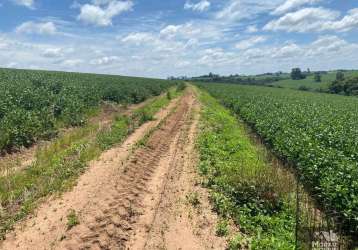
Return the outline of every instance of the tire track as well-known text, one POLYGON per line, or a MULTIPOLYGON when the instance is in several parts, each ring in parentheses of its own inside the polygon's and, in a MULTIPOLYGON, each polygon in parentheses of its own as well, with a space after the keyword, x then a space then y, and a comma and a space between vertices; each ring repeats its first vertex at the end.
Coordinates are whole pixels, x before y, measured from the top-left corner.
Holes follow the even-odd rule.
POLYGON ((186 115, 190 109, 185 97, 180 102, 179 106, 175 112, 171 114, 159 129, 153 132, 148 141, 146 147, 137 149, 129 159, 121 173, 113 177, 112 188, 106 188, 107 192, 100 205, 95 207, 92 211, 87 211, 86 217, 80 225, 72 229, 66 236, 66 240, 61 243, 59 248, 70 249, 126 249, 126 242, 129 240, 138 218, 141 214, 144 208, 143 199, 148 193, 148 184, 156 170, 161 158, 167 154, 171 144, 183 125, 186 115))

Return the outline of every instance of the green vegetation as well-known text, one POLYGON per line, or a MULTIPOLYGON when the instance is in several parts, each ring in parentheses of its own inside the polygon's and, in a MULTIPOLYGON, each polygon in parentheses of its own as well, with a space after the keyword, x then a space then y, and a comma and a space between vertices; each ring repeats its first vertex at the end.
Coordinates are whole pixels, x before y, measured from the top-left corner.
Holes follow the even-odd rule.
MULTIPOLYGON (((203 105, 198 145, 200 154, 200 162, 199 169, 205 180, 204 184, 211 190, 211 198, 214 208, 223 219, 232 219, 238 226, 241 232, 232 239, 229 244, 229 249, 246 249, 249 245, 251 249, 294 249, 294 230, 295 222, 293 198, 294 188, 290 178, 271 166, 264 149, 252 142, 243 124, 226 109, 204 91, 200 91, 200 99, 203 105)), ((222 235, 227 233, 227 226, 225 221, 218 224, 217 233, 222 235)))
MULTIPOLYGON (((15 222, 23 218, 35 208, 39 199, 48 195, 67 190, 74 184, 77 178, 86 168, 89 161, 98 157, 100 153, 116 144, 121 142, 137 127, 147 120, 147 117, 153 117, 156 112, 161 108, 167 105, 169 101, 165 95, 154 99, 143 107, 135 111, 129 116, 119 115, 109 127, 100 128, 98 125, 88 124, 82 127, 78 127, 58 138, 44 148, 40 148, 36 154, 36 159, 34 163, 26 169, 13 172, 5 176, 0 176, 0 238, 3 237, 7 230, 11 229, 15 222)), ((172 95, 177 93, 173 87, 171 90, 172 95)))
POLYGON ((151 96, 157 96, 165 90, 174 85, 174 82, 154 79, 138 78, 104 75, 40 71, 6 69, 0 69, 0 152, 16 150, 23 146, 27 147, 33 144, 36 140, 43 139, 47 139, 56 135, 59 127, 68 126, 75 126, 82 125, 86 122, 87 114, 97 108, 104 101, 127 104, 128 103, 139 103, 151 96))
MULTIPOLYGON (((313 91, 328 92, 330 84, 337 79, 336 78, 337 71, 330 71, 328 72, 316 72, 312 74, 306 75, 308 76, 304 79, 299 80, 285 79, 280 80, 272 84, 273 86, 285 88, 295 89, 299 89, 304 87, 306 90, 313 91), (318 81, 317 74, 321 75, 320 76, 320 80, 322 81, 318 81)), ((347 77, 351 77, 358 76, 358 71, 345 71, 344 73, 347 77)))
POLYGON ((352 95, 357 96, 358 94, 358 76, 345 78, 344 74, 341 72, 337 72, 336 79, 329 87, 330 92, 332 93, 346 95, 352 95))
MULTIPOLYGON (((231 83, 235 84, 252 85, 268 85, 274 83, 283 79, 289 79, 289 75, 279 72, 281 73, 270 73, 259 75, 252 76, 238 75, 222 76, 211 73, 210 74, 191 78, 190 81, 199 82, 214 82, 231 83)), ((177 78, 173 78, 171 79, 175 79, 177 78)))
POLYGON ((200 203, 199 194, 197 192, 194 192, 187 194, 186 197, 188 201, 192 206, 197 207, 201 204, 200 203))
POLYGON ((216 231, 216 235, 221 236, 227 236, 229 234, 228 221, 224 219, 224 220, 219 221, 219 223, 217 225, 216 231))
POLYGON ((291 79, 294 80, 298 80, 305 79, 306 77, 306 75, 302 73, 302 72, 300 68, 293 68, 291 74, 291 79))
POLYGON ((71 210, 69 214, 67 216, 67 230, 69 230, 75 226, 79 224, 79 220, 75 210, 71 210))
MULTIPOLYGON (((206 89, 234 112, 238 114, 258 132, 272 148, 275 153, 295 165, 302 181, 311 188, 311 193, 315 196, 326 211, 334 211, 344 222, 344 228, 353 232, 358 231, 358 118, 358 98, 297 91, 285 89, 265 88, 260 87, 216 84, 201 84, 200 86, 206 89)), ((229 148, 235 148, 234 144, 229 148)))
POLYGON ((319 72, 315 72, 314 75, 314 81, 317 82, 321 82, 321 74, 319 72))

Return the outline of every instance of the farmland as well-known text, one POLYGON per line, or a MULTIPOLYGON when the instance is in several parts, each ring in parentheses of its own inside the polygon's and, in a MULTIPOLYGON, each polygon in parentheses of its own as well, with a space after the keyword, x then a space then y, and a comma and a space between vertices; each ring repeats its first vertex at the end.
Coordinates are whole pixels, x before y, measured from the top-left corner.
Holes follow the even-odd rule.
POLYGON ((214 84, 199 85, 206 90, 250 124, 272 149, 277 155, 289 162, 293 163, 301 180, 309 186, 310 190, 325 208, 329 211, 335 211, 345 222, 346 229, 356 232, 358 228, 358 181, 358 157, 357 152, 358 144, 358 100, 354 98, 331 95, 301 92, 283 89, 271 89, 249 86, 238 86, 214 84))
POLYGON ((296 210, 302 207, 315 206, 320 212, 332 214, 344 225, 343 230, 351 235, 358 231, 358 151, 358 98, 288 89, 216 83, 195 83, 105 75, 4 69, 1 72, 1 101, 0 137, 2 155, 0 161, 0 247, 6 249, 31 247, 35 249, 49 247, 48 237, 55 249, 84 248, 94 245, 104 248, 155 249, 172 247, 173 242, 184 249, 196 246, 200 249, 295 249, 299 222, 305 228, 309 223, 303 220, 312 214, 296 210), (312 201, 298 205, 298 193, 301 189, 312 201), (30 161, 21 162, 25 153, 30 155, 30 161))
POLYGON ((30 146, 36 141, 42 139, 48 139, 56 135, 59 128, 63 127, 83 125, 91 112, 95 111, 103 101, 125 104, 138 103, 143 101, 149 97, 158 95, 174 84, 162 80, 102 75, 71 73, 36 71, 0 69, 0 152, 7 152, 30 146))
MULTIPOLYGON (((304 87, 308 89, 306 90, 311 90, 315 91, 320 90, 325 91, 327 90, 329 85, 335 80, 337 71, 330 71, 324 74, 321 74, 321 82, 315 82, 313 74, 308 76, 304 79, 298 80, 286 79, 280 80, 272 84, 274 86, 282 87, 283 88, 298 89, 304 87)), ((358 71, 345 71, 344 74, 347 77, 351 77, 358 76, 358 71)), ((290 77, 287 73, 287 78, 291 78, 290 77)))

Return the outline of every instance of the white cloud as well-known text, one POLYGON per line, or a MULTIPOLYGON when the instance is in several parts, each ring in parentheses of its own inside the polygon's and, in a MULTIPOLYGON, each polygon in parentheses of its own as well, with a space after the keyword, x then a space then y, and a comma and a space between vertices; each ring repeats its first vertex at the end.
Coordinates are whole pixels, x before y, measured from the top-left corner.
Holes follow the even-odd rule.
POLYGON ((69 59, 62 61, 62 65, 66 67, 74 67, 78 66, 84 62, 82 59, 69 59))
POLYGON ((8 39, 4 37, 0 36, 0 50, 3 49, 5 49, 9 47, 10 45, 10 41, 8 41, 8 39))
POLYGON ((276 48, 271 54, 272 58, 275 58, 290 59, 290 58, 302 56, 302 48, 296 44, 294 43, 289 43, 283 46, 284 47, 276 48))
POLYGON ((358 8, 352 9, 348 11, 347 15, 342 18, 338 20, 340 13, 336 11, 323 8, 305 8, 298 11, 286 14, 277 20, 273 20, 264 26, 263 30, 275 31, 302 32, 309 32, 332 31, 343 32, 358 28, 358 8))
POLYGON ((301 6, 308 4, 315 4, 320 2, 323 0, 287 0, 281 5, 276 8, 272 13, 272 14, 276 15, 280 15, 288 12, 289 11, 296 9, 301 6))
POLYGON ((190 65, 192 63, 188 61, 179 61, 175 63, 174 67, 179 68, 184 68, 190 65))
POLYGON ((135 33, 131 33, 120 40, 124 43, 128 43, 137 45, 137 46, 142 44, 152 42, 156 40, 156 38, 150 33, 142 32, 139 32, 135 33))
POLYGON ((112 20, 115 16, 119 15, 124 12, 132 10, 133 5, 133 1, 128 1, 106 0, 96 0, 91 4, 86 4, 80 7, 80 13, 77 18, 85 23, 94 25, 99 26, 108 26, 112 25, 112 20), (101 6, 105 4, 107 6, 101 6))
POLYGON ((248 39, 244 40, 243 40, 237 43, 235 46, 237 49, 244 50, 252 47, 256 45, 257 44, 265 42, 267 39, 267 37, 261 36, 255 36, 248 39))
POLYGON ((198 46, 199 44, 199 43, 198 39, 194 38, 192 38, 188 40, 185 45, 185 48, 193 48, 198 46))
POLYGON ((256 25, 251 25, 247 27, 245 31, 247 33, 254 33, 258 32, 258 29, 256 25))
MULTIPOLYGON (((279 65, 278 70, 284 70, 287 66, 289 68, 295 65, 305 65, 310 67, 314 64, 317 69, 324 69, 323 65, 327 64, 332 65, 331 68, 338 68, 337 62, 351 63, 352 64, 354 60, 354 53, 358 48, 358 44, 348 42, 336 36, 329 35, 319 37, 318 39, 308 44, 299 44, 292 42, 287 42, 281 46, 277 47, 252 48, 245 51, 242 54, 245 64, 258 66, 259 65, 269 65, 275 62, 275 65, 279 65), (283 62, 283 64, 279 63, 283 62)), ((272 67, 269 71, 273 71, 272 67)))
POLYGON ((41 22, 37 23, 32 21, 27 22, 23 23, 16 28, 16 32, 18 33, 35 34, 49 35, 53 35, 57 33, 57 29, 55 24, 52 22, 41 22))
POLYGON ((345 16, 340 20, 332 22, 327 23, 322 29, 325 30, 331 30, 344 31, 348 31, 353 29, 358 28, 358 8, 354 8, 356 9, 351 9, 346 16, 345 16))
POLYGON ((322 36, 320 37, 315 41, 311 44, 310 48, 308 48, 306 52, 306 56, 314 56, 328 54, 336 53, 340 51, 342 48, 343 50, 348 47, 349 47, 347 42, 344 40, 336 36, 328 35, 330 36, 322 36))
POLYGON ((210 48, 212 49, 207 49, 203 51, 203 55, 197 61, 198 65, 203 65, 211 67, 215 66, 230 65, 235 59, 235 54, 231 52, 226 52, 221 48, 210 48))
POLYGON ((209 1, 205 0, 201 0, 201 1, 195 4, 190 2, 191 1, 187 1, 184 6, 184 9, 188 10, 190 9, 194 11, 202 12, 206 11, 210 8, 211 4, 209 1))
POLYGON ((169 25, 164 28, 160 31, 160 35, 164 37, 171 38, 173 38, 177 36, 187 37, 191 37, 192 36, 200 33, 201 31, 200 29, 193 26, 193 24, 189 23, 181 25, 169 25))
POLYGON ((120 61, 120 58, 116 56, 106 56, 104 57, 103 57, 91 60, 90 63, 90 64, 95 65, 109 65, 117 62, 120 61))
POLYGON ((225 20, 234 21, 238 21, 244 19, 251 19, 255 18, 258 14, 267 12, 271 11, 275 8, 280 4, 281 4, 283 0, 269 0, 271 1, 263 0, 231 0, 224 6, 225 7, 216 14, 216 18, 225 20))
POLYGON ((298 11, 286 14, 277 20, 273 20, 264 26, 263 30, 274 31, 278 31, 283 30, 281 31, 296 32, 310 32, 320 30, 328 23, 335 20, 339 16, 339 12, 327 9, 321 8, 305 8, 298 11))
POLYGON ((63 56, 63 50, 60 48, 49 48, 45 49, 42 53, 42 56, 50 58, 57 58, 63 56))
POLYGON ((15 3, 18 5, 24 6, 31 9, 35 9, 34 8, 35 3, 34 0, 14 0, 14 4, 15 3))

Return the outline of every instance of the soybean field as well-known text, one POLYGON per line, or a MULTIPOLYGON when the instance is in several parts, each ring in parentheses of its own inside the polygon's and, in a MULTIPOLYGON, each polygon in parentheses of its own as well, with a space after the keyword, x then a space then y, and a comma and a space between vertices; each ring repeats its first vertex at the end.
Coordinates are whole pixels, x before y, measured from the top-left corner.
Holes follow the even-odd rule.
POLYGON ((39 139, 47 139, 53 137, 57 132, 59 127, 83 125, 86 121, 86 115, 98 107, 102 101, 107 101, 125 104, 138 103, 143 101, 149 97, 158 95, 173 85, 173 82, 155 79, 136 78, 116 76, 74 73, 39 71, 8 69, 0 69, 0 152, 10 152, 25 146, 29 146, 39 139))
POLYGON ((201 88, 205 89, 227 107, 244 119, 247 123, 251 125, 277 155, 294 165, 301 181, 303 181, 325 209, 337 213, 344 222, 344 228, 353 232, 358 232, 358 99, 353 97, 345 97, 334 95, 311 93, 285 89, 275 89, 250 86, 237 86, 221 84, 198 84, 201 88))

